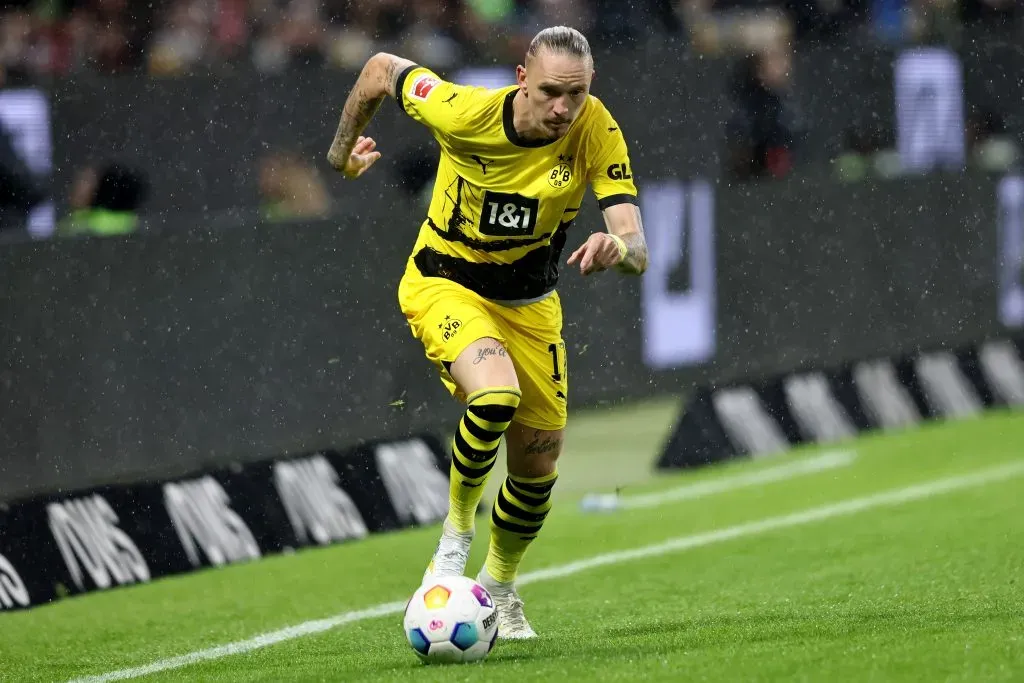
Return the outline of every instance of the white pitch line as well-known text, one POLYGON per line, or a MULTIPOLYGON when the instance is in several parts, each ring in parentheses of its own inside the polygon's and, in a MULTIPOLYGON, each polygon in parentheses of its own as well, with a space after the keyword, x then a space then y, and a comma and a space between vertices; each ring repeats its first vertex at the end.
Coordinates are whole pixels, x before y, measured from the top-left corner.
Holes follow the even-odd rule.
POLYGON ((814 457, 807 458, 749 473, 703 482, 689 484, 663 491, 618 497, 618 506, 622 508, 645 508, 659 506, 667 503, 692 499, 759 485, 767 484, 850 465, 857 455, 852 451, 830 451, 814 457))
MULTIPOLYGON (((668 554, 771 531, 798 526, 885 506, 897 505, 1024 475, 1024 460, 982 470, 973 474, 945 478, 784 515, 703 533, 679 537, 629 550, 605 553, 575 562, 522 574, 516 582, 521 585, 566 577, 595 568, 668 554)), ((396 601, 323 619, 309 621, 247 639, 162 660, 143 666, 123 669, 95 676, 74 679, 71 683, 100 683, 137 678, 151 674, 252 651, 290 640, 323 632, 345 624, 402 613, 406 603, 396 601)))

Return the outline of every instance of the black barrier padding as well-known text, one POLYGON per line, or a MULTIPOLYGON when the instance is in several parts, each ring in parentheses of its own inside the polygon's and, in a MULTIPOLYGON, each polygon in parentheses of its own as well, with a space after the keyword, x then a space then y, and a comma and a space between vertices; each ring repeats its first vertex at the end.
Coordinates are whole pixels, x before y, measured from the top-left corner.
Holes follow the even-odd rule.
POLYGON ((662 451, 656 466, 661 469, 669 469, 698 467, 726 460, 732 457, 735 450, 718 419, 711 401, 711 391, 702 388, 698 390, 686 405, 662 451))
POLYGON ((285 511, 273 486, 273 462, 259 462, 243 467, 220 469, 212 474, 221 484, 232 500, 232 507, 242 516, 263 552, 267 554, 279 552, 286 548, 294 548, 301 545, 287 533, 291 528, 285 511))
MULTIPOLYGON (((0 510, 0 609, 18 609, 44 603, 63 596, 143 582, 225 562, 244 561, 330 539, 298 538, 275 484, 274 466, 302 464, 321 457, 337 473, 337 481, 314 481, 311 486, 328 486, 316 492, 305 486, 307 479, 297 479, 289 492, 314 508, 312 515, 333 514, 337 500, 327 500, 322 493, 347 494, 369 534, 412 526, 417 522, 401 519, 379 473, 375 449, 384 442, 373 442, 344 451, 331 451, 262 461, 191 474, 183 478, 101 487, 27 499, 0 510), (12 569, 29 590, 30 606, 15 600, 9 586, 17 586, 12 569), (175 525, 169 505, 174 506, 181 527, 175 525), (67 556, 60 551, 64 542, 67 556), (185 544, 192 548, 191 558, 185 544)), ((420 440, 434 458, 431 464, 444 474, 430 494, 447 499, 447 457, 436 438, 429 435, 404 440, 403 445, 420 440)), ((406 482, 407 486, 428 486, 423 482, 406 482)), ((307 472, 329 476, 322 468, 307 472)))
POLYGON ((372 511, 367 517, 367 522, 372 531, 381 531, 399 528, 399 518, 387 494, 385 487, 377 469, 373 468, 372 473, 367 471, 367 463, 373 463, 375 455, 372 446, 363 445, 355 450, 344 454, 329 451, 328 456, 342 480, 342 486, 348 491, 360 508, 372 511), (352 486, 358 481, 358 488, 352 486))
MULTIPOLYGON (((45 520, 44 505, 41 501, 15 509, 0 509, 0 555, 8 561, 27 591, 30 605, 23 605, 13 601, 13 596, 8 595, 11 605, 0 599, 0 611, 38 605, 51 601, 56 597, 56 582, 51 571, 38 571, 42 567, 58 567, 62 560, 55 546, 45 541, 49 533, 45 520)), ((0 590, 10 593, 4 586, 4 577, 0 575, 0 590)), ((7 581, 14 581, 13 577, 8 577, 7 581)))
POLYGON ((917 375, 916 364, 916 356, 907 355, 893 360, 893 364, 898 380, 914 401, 922 418, 926 420, 932 420, 942 416, 930 403, 917 375))
POLYGON ((988 384, 981 368, 978 356, 979 347, 956 349, 955 354, 958 366, 985 407, 993 407, 1002 403, 988 384))
MULTIPOLYGON (((714 393, 723 387, 700 388, 685 408, 671 437, 664 447, 657 464, 660 469, 673 469, 697 467, 717 461, 750 456, 727 437, 727 430, 711 407, 714 393)), ((809 438, 800 431, 786 401, 783 386, 785 378, 799 376, 803 371, 749 382, 742 385, 754 388, 763 406, 792 444, 808 442, 809 438)), ((854 363, 824 370, 832 395, 843 408, 859 432, 868 432, 878 428, 867 416, 853 379, 854 363)), ((998 405, 995 395, 978 363, 978 344, 951 349, 934 349, 923 351, 921 355, 941 350, 949 350, 954 354, 964 375, 987 407, 998 405)), ((897 380, 912 398, 924 419, 941 419, 942 415, 928 404, 915 369, 919 354, 889 358, 895 370, 897 380)), ((1024 337, 1015 340, 1020 355, 1024 358, 1024 337)))
POLYGON ((790 444, 799 444, 808 440, 808 436, 803 433, 791 412, 783 385, 784 377, 776 377, 771 379, 757 383, 755 387, 766 411, 777 423, 790 444))
POLYGON ((854 365, 850 364, 838 369, 834 369, 827 372, 827 377, 833 393, 851 421, 858 431, 867 431, 875 427, 864 408, 853 377, 854 365))
POLYGON ((190 570, 191 566, 184 552, 165 505, 163 486, 157 483, 143 483, 132 486, 116 486, 102 489, 98 491, 118 514, 120 527, 136 544, 152 570, 159 575, 174 574, 190 570))

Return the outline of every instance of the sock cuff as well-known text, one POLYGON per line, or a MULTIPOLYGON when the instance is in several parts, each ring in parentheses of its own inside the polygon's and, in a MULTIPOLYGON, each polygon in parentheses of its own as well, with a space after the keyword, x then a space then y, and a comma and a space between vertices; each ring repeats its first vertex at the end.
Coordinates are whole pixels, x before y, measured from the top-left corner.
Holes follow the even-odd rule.
POLYGON ((534 485, 542 485, 552 483, 559 477, 557 467, 552 473, 538 477, 525 477, 509 474, 508 477, 513 482, 517 484, 534 485))
POLYGON ((518 407, 521 400, 522 395, 520 390, 513 386, 497 386, 495 387, 489 387, 473 392, 467 396, 467 404, 474 404, 483 403, 513 407, 518 407))

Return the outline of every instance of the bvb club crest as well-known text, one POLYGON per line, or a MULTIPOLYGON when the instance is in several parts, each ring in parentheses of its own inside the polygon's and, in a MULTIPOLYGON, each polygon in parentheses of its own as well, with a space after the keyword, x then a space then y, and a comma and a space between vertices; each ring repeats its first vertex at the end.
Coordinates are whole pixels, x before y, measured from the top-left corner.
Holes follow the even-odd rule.
POLYGON ((559 163, 548 173, 548 181, 551 186, 555 188, 565 188, 570 184, 572 177, 572 169, 570 164, 573 160, 573 156, 569 155, 559 155, 558 159, 559 163))
POLYGON ((442 330, 442 336, 444 341, 447 342, 455 335, 462 325, 461 321, 450 316, 445 316, 444 322, 438 325, 438 328, 442 330))

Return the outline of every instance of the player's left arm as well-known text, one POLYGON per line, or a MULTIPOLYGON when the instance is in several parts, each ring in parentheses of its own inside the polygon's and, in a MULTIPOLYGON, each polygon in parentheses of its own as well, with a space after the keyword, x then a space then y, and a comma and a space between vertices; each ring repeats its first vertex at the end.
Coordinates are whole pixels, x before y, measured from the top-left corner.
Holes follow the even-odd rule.
POLYGON ((579 264, 583 276, 613 268, 623 273, 639 275, 647 269, 648 253, 641 216, 637 203, 637 190, 633 181, 627 147, 623 135, 615 121, 604 111, 594 132, 594 161, 590 164, 589 179, 603 216, 607 232, 592 234, 585 243, 570 256, 568 265, 579 264))
POLYGON ((579 263, 582 275, 587 275, 613 268, 622 273, 634 275, 643 274, 647 268, 648 252, 639 209, 635 204, 626 202, 607 207, 602 210, 607 232, 592 234, 588 240, 568 258, 568 265, 579 263))
POLYGON ((412 61, 382 52, 374 55, 366 62, 354 86, 346 99, 335 135, 327 154, 328 161, 333 168, 351 178, 360 177, 381 155, 373 139, 361 135, 387 95, 397 97, 399 76, 407 69, 416 65, 412 61))
POLYGON ((619 261, 615 265, 616 269, 624 273, 638 275, 643 274, 647 267, 648 257, 648 251, 639 207, 632 203, 626 202, 607 207, 602 212, 608 233, 614 240, 618 251, 619 261))

